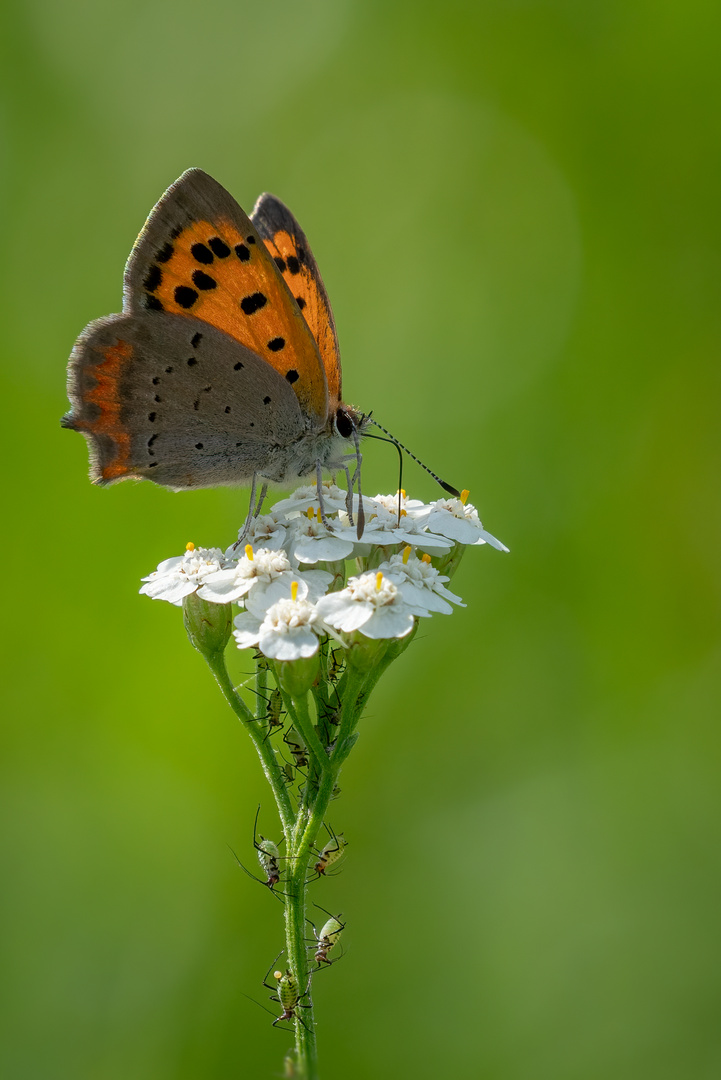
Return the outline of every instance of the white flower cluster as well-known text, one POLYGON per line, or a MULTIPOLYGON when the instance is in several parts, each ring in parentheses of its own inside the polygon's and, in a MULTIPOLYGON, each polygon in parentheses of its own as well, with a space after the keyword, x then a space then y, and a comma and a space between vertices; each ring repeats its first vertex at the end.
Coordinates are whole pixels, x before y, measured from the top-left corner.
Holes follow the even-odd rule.
MULTIPOLYGON (((227 550, 198 548, 189 543, 185 554, 164 561, 144 581, 140 593, 181 606, 184 598, 194 593, 203 601, 220 604, 237 603, 245 609, 234 619, 234 636, 239 648, 258 648, 267 658, 284 661, 313 656, 319 648, 319 638, 328 635, 345 644, 344 636, 357 632, 371 639, 403 638, 413 630, 415 618, 452 612, 451 604, 463 605, 461 599, 446 588, 449 577, 442 573, 457 546, 489 544, 502 552, 509 549, 484 529, 474 507, 467 502, 467 491, 459 498, 443 498, 429 505, 399 495, 362 498, 366 524, 360 541, 346 511, 346 493, 332 484, 323 484, 323 511, 332 528, 323 524, 316 487, 302 487, 251 522, 243 547, 239 542, 227 550), (361 573, 343 582, 340 564, 353 557, 361 573), (431 564, 434 557, 442 569, 431 564)), ((353 513, 358 514, 359 499, 353 496, 353 513)))

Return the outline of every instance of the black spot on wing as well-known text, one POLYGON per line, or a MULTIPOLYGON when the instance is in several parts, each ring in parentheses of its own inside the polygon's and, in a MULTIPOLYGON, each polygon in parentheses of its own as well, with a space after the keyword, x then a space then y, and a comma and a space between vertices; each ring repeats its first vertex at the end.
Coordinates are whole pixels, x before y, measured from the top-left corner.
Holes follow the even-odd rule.
POLYGON ((274 352, 280 351, 284 348, 286 343, 284 337, 276 337, 268 342, 267 345, 270 350, 274 352))
POLYGON ((191 253, 193 257, 197 262, 206 265, 210 265, 214 260, 213 252, 204 244, 200 243, 196 243, 191 246, 191 253))
POLYGON ((150 292, 154 292, 160 284, 162 279, 162 272, 157 264, 152 264, 143 283, 143 287, 150 292))
POLYGON ((152 295, 146 295, 145 300, 145 305, 146 309, 150 310, 163 311, 164 309, 162 302, 156 297, 152 295))
POLYGON ((209 239, 208 244, 214 255, 220 258, 227 258, 230 254, 231 250, 225 242, 217 236, 209 239))
POLYGON ((176 302, 183 308, 188 309, 198 300, 198 292, 194 289, 187 286, 177 286, 174 291, 174 297, 176 302))
POLYGON ((264 307, 267 302, 267 298, 262 292, 256 292, 243 298, 240 302, 240 307, 246 315, 250 315, 264 307))
POLYGON ((155 254, 154 261, 158 263, 166 263, 172 256, 174 252, 174 248, 172 244, 166 241, 166 244, 155 254))
POLYGON ((288 271, 293 275, 297 275, 300 271, 300 264, 298 259, 295 255, 290 255, 287 259, 288 271))
POLYGON ((202 333, 198 332, 193 337, 191 340, 191 345, 194 349, 198 347, 202 338, 202 333))
POLYGON ((286 372, 285 379, 291 384, 295 383, 299 379, 299 374, 294 368, 286 372))
POLYGON ((201 270, 195 270, 192 275, 192 279, 195 286, 199 289, 205 291, 215 289, 217 286, 215 279, 201 270))
POLYGON ((246 262, 250 260, 250 251, 248 247, 244 244, 237 244, 234 249, 236 254, 238 258, 241 262, 246 262))

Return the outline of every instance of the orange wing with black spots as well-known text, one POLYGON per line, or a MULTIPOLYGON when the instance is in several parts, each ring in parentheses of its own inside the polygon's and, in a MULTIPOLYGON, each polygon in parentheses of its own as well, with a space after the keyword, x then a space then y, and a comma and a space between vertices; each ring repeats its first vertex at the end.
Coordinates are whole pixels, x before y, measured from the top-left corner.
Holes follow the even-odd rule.
POLYGON ((341 367, 338 340, 330 303, 317 265, 305 235, 291 211, 276 196, 266 193, 259 197, 251 215, 251 219, 293 295, 316 342, 324 367, 329 391, 329 413, 333 415, 341 401, 341 367))
POLYGON ((151 213, 131 253, 125 273, 124 311, 135 314, 159 311, 196 318, 221 330, 261 357, 291 384, 312 431, 324 430, 329 416, 329 396, 324 364, 317 343, 279 269, 252 222, 224 188, 200 169, 189 169, 168 190, 151 213))

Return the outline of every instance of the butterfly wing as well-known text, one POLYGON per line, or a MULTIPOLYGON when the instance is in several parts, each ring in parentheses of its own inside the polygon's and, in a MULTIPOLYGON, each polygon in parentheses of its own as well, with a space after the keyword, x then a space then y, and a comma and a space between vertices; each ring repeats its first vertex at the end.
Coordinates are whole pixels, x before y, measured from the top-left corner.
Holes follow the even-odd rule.
POLYGON ((258 355, 292 386, 311 431, 323 431, 328 419, 328 392, 325 372, 316 343, 278 268, 251 221, 227 191, 204 171, 190 168, 166 192, 151 213, 131 253, 125 273, 124 311, 134 314, 160 312, 203 321, 218 328, 258 355))
POLYGON ((330 304, 319 270, 305 235, 294 216, 282 201, 268 193, 259 196, 251 215, 251 220, 275 261, 304 316, 317 345, 324 367, 328 386, 330 415, 334 415, 341 400, 341 362, 336 329, 330 304))
POLYGON ((293 445, 307 429, 301 407, 289 382, 263 359, 219 329, 191 317, 154 312, 110 316, 90 324, 77 341, 68 365, 68 395, 74 408, 62 423, 84 434, 90 449, 92 481, 103 484, 131 477, 148 479, 175 489, 247 483, 256 471, 272 478, 285 467, 284 449, 293 445))

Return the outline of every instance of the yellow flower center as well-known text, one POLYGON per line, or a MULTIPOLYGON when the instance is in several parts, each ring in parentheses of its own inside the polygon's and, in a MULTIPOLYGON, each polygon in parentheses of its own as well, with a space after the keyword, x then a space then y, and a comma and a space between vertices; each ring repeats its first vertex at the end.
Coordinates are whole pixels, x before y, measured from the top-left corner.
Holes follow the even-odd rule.
POLYGON ((188 542, 186 545, 186 551, 191 552, 195 550, 195 546, 193 542, 188 542))
POLYGON ((245 547, 245 555, 249 561, 253 561, 254 557, 252 545, 248 543, 245 547))

